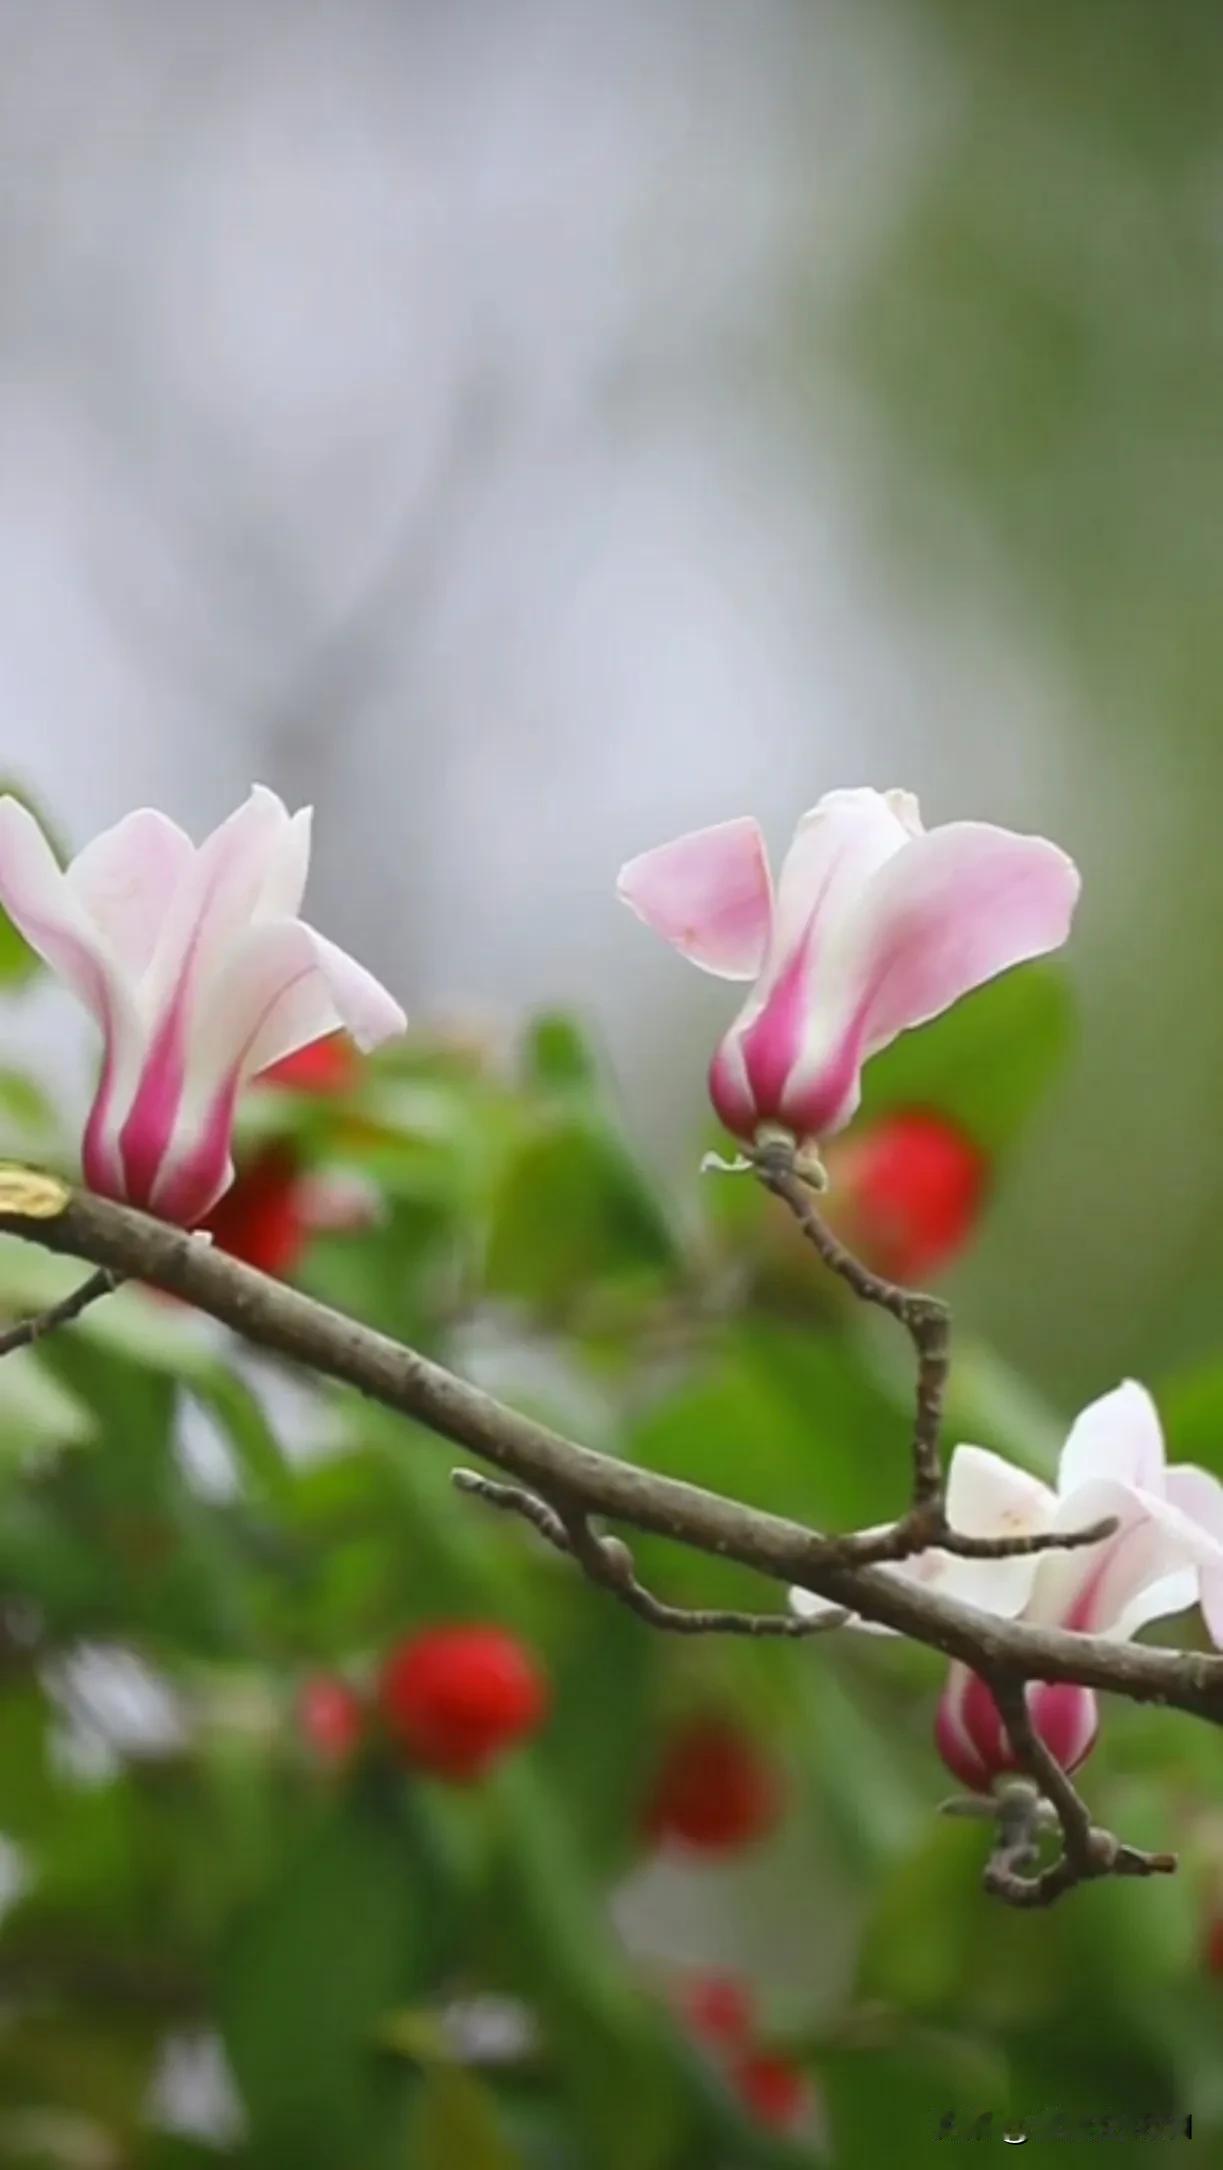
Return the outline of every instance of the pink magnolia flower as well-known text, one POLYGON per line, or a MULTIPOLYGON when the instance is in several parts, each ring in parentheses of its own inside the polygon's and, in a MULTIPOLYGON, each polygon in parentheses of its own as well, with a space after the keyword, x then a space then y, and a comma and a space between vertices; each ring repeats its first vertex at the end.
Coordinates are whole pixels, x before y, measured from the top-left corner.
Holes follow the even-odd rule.
POLYGON ((754 983, 747 1002, 714 1055, 709 1084, 717 1113, 730 1132, 751 1141, 761 1124, 777 1124, 801 1140, 817 1141, 842 1128, 858 1107, 862 1064, 908 1028, 930 1020, 975 987, 1020 962, 1057 948, 1066 940, 1079 888, 1078 871, 1051 842, 968 821, 924 832, 916 800, 906 792, 858 789, 830 792, 801 820, 774 893, 763 840, 755 820, 744 817, 690 834, 631 860, 620 872, 619 895, 644 921, 703 969, 723 978, 754 983))
MULTIPOLYGON (((1055 1489, 977 1446, 958 1446, 948 1469, 947 1506, 951 1526, 973 1537, 1023 1536, 1084 1528, 1110 1517, 1117 1525, 1111 1535, 1088 1547, 994 1560, 969 1560, 934 1550, 881 1570, 1001 1617, 1126 1641, 1151 1621, 1170 1616, 1223 1591, 1223 1487, 1199 1469, 1166 1469, 1163 1436, 1156 1407, 1146 1389, 1129 1380, 1088 1407, 1075 1422, 1063 1448, 1055 1489), (1218 1495, 1203 1512, 1207 1485, 1218 1495)), ((935 1744, 951 1771, 974 1790, 987 1791, 995 1777, 1016 1767, 1000 1716, 986 1684, 959 1662, 952 1663, 938 1707, 935 1744)), ((1028 1706, 1039 1734, 1067 1770, 1081 1762, 1094 1742, 1099 1717, 1093 1692, 1072 1683, 1032 1683, 1027 1690, 1028 1706)), ((790 1603, 807 1616, 826 1608, 824 1600, 794 1590, 790 1603)))
POLYGON ((0 798, 0 900, 26 939, 91 1011, 103 1034, 103 1068, 82 1144, 85 1179, 94 1190, 187 1226, 198 1222, 231 1182, 230 1144, 237 1096, 246 1079, 341 1024, 362 1047, 405 1029, 402 1009, 367 971, 297 917, 309 865, 310 810, 291 816, 275 793, 259 788, 197 848, 171 820, 150 808, 134 812, 88 844, 63 871, 35 819, 12 797, 0 798))

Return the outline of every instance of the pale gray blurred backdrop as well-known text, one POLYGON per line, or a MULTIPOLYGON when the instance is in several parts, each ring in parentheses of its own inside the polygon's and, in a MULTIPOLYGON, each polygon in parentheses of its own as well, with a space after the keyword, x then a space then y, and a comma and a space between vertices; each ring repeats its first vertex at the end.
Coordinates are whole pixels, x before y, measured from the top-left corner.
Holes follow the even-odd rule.
MULTIPOLYGON (((780 846, 800 808, 836 783, 908 784, 933 820, 968 814, 1046 830, 1080 857, 1088 884, 1073 955, 1083 1026, 1072 1070, 1031 1133, 962 1291, 967 1309, 1063 1399, 1223 1347, 1220 944, 1223 618, 1223 10, 1111 0, 1107 9, 897 0, 0 0, 0 689, 4 768, 39 794, 74 841, 145 800, 202 829, 259 779, 320 808, 312 916, 379 969, 413 1011, 576 1002, 599 1024, 644 1150, 690 1180, 709 1040, 728 998, 655 945, 613 902, 620 860, 681 828, 752 809, 780 846)), ((5 1017, 11 1044, 84 1061, 53 997, 5 1017)))

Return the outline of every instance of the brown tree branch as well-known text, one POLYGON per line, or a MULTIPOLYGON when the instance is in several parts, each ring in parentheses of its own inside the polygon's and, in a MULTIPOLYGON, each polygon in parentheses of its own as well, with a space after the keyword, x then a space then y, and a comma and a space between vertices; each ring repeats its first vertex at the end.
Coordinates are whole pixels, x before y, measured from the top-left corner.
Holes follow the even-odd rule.
POLYGON ((1164 1703, 1223 1724, 1223 1656, 1162 1650, 1004 1620, 878 1568, 848 1564, 844 1544, 780 1516, 580 1446, 455 1376, 429 1358, 214 1249, 207 1241, 110 1201, 56 1184, 55 1210, 28 1211, 18 1190, 28 1171, 0 1172, 0 1232, 108 1268, 121 1278, 150 1283, 202 1309, 257 1345, 351 1387, 481 1458, 543 1497, 563 1496, 579 1508, 754 1569, 770 1580, 797 1585, 969 1665, 982 1675, 1076 1682, 1143 1702, 1164 1703))
MULTIPOLYGON (((483 1485, 483 1496, 524 1516, 607 1590, 656 1626, 676 1627, 676 1612, 638 1584, 627 1548, 590 1530, 590 1516, 601 1516, 754 1569, 770 1580, 798 1586, 966 1664, 990 1684, 1020 1761, 1056 1812, 1064 1836, 1062 1859, 1033 1876, 1018 1826, 1007 1828, 987 1875, 990 1890, 1015 1905, 1042 1906, 1089 1876, 1162 1873, 1170 1857, 1145 1855, 1096 1830, 1070 1781, 1030 1726, 1023 1683, 1066 1681, 1180 1709, 1223 1724, 1223 1657, 1142 1647, 998 1618, 862 1560, 888 1531, 833 1538, 712 1492, 593 1452, 514 1411, 414 1351, 213 1249, 206 1240, 25 1170, 0 1170, 0 1231, 91 1262, 111 1276, 151 1283, 208 1312, 252 1342, 353 1388, 482 1458, 512 1479, 508 1486, 483 1485)), ((926 1384, 919 1402, 918 1431, 925 1440, 941 1399, 946 1343, 888 1284, 875 1281, 830 1238, 829 1262, 913 1332, 926 1384)), ((773 1632, 727 1623, 753 1616, 709 1615, 679 1632, 773 1632)), ((910 1512, 901 1526, 905 1551, 921 1549, 910 1512)))
POLYGON ((621 1539, 597 1535, 582 1512, 566 1514, 524 1488, 500 1483, 462 1468, 452 1474, 456 1488, 529 1523, 551 1546, 578 1564, 590 1580, 605 1589, 654 1628, 687 1635, 727 1634, 755 1638, 805 1639, 846 1624, 851 1615, 841 1608, 809 1618, 787 1612, 759 1613, 739 1610, 677 1607, 658 1598, 637 1579, 631 1552, 621 1539))
POLYGON ((19 1348, 29 1346, 58 1328, 75 1320, 89 1305, 112 1292, 118 1284, 118 1277, 109 1269, 103 1268, 96 1271, 66 1296, 40 1313, 19 1320, 0 1332, 0 1358, 19 1348))
POLYGON ((988 1683, 1003 1719, 1015 1755, 1033 1782, 1032 1797, 1037 1812, 1042 1800, 1051 1805, 1061 1829, 1062 1848, 1058 1857, 1044 1870, 1037 1869, 1038 1843, 1036 1815, 1030 1815, 1026 1829, 1016 1828, 1007 1815, 1008 1806, 1023 1799, 1015 1788, 1003 1789, 998 1802, 999 1839, 982 1878, 987 1891, 1014 1906, 1033 1909, 1048 1906, 1075 1885, 1107 1875, 1147 1876, 1175 1872, 1176 1855, 1148 1852, 1125 1844, 1112 1833, 1093 1824, 1088 1810, 1069 1776, 1040 1737, 1028 1710, 1025 1683, 1010 1673, 991 1678, 988 1683))

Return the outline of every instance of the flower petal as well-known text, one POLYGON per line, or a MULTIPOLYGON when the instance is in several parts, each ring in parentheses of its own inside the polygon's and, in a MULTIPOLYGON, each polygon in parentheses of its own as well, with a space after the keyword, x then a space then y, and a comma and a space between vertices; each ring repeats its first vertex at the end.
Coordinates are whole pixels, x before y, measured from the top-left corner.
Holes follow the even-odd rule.
POLYGON ((865 900, 863 922, 855 936, 848 973, 862 1020, 864 1054, 878 1051, 902 1031, 936 1016, 969 991, 1020 962, 1055 949, 1067 939, 1080 881, 1074 865, 1053 843, 977 823, 955 823, 914 838, 875 877, 865 900))
MULTIPOLYGON (((959 1445, 951 1457, 947 1485, 947 1515, 952 1529, 972 1537, 1016 1537, 1042 1533, 1051 1526, 1056 1506, 1055 1494, 1038 1479, 1017 1468, 991 1452, 972 1445, 959 1445)), ((939 1583, 940 1592, 1004 1618, 1016 1618, 1028 1601, 1040 1559, 1036 1554, 997 1560, 974 1560, 951 1555, 939 1583)))
POLYGON ((1093 1480, 1115 1480, 1139 1486, 1158 1494, 1164 1490, 1165 1456, 1162 1426, 1151 1394, 1136 1381, 1128 1380, 1089 1405, 1077 1418, 1069 1434, 1059 1463, 1059 1491, 1064 1495, 1093 1480))
POLYGON ((0 797, 0 900, 24 938, 84 1003, 105 1031, 107 1027, 112 983, 117 977, 117 959, 57 860, 36 818, 18 801, 9 795, 0 797))
MULTIPOLYGON (((379 981, 341 948, 307 925, 302 928, 312 945, 317 968, 325 984, 339 1024, 347 1030, 359 1049, 367 1051, 402 1033, 407 1027, 406 1013, 379 981)), ((256 1068, 263 1067, 262 1050, 256 1049, 256 1068)))
POLYGON ((1107 1516, 1117 1519, 1117 1532, 1094 1545, 1069 1552, 1053 1552, 1042 1556, 1025 1619, 1126 1640, 1149 1622, 1191 1604, 1196 1596, 1198 1571, 1202 1565, 1223 1567, 1223 1547, 1165 1499, 1125 1483, 1096 1479, 1062 1497, 1053 1524, 1059 1531, 1086 1527, 1107 1516))
POLYGON ((966 1724, 967 1700, 975 1678, 960 1661, 952 1661, 937 1708, 934 1733, 936 1747, 947 1769, 973 1792, 988 1792, 995 1772, 984 1759, 966 1724))
POLYGON ((766 977, 772 982, 786 967, 798 946, 810 935, 809 966, 816 974, 834 931, 851 915, 878 871, 914 839, 914 823, 921 827, 915 798, 903 792, 882 793, 865 787, 829 792, 801 818, 779 875, 776 911, 766 977))
POLYGON ((1028 1684, 1025 1691, 1029 1712, 1039 1737, 1067 1773, 1073 1772, 1085 1759, 1093 1746, 1099 1729, 1099 1707, 1093 1691, 1081 1685, 1063 1682, 1028 1684))
MULTIPOLYGON (((942 1594, 959 1595, 948 1586, 948 1572, 960 1564, 941 1551, 930 1549, 909 1559, 882 1564, 877 1572, 902 1582, 931 1588, 942 1594)), ((814 1618, 842 1609, 833 1602, 795 1585, 788 1591, 790 1609, 799 1617, 814 1618)), ((887 1636, 900 1632, 883 1623, 852 1615, 845 1625, 858 1632, 887 1636)), ((880 1524, 868 1534, 879 1534, 885 1526, 880 1524)))
POLYGON ((617 893, 639 918, 701 968, 720 978, 754 980, 764 963, 772 916, 771 885, 763 838, 755 819, 742 817, 692 833, 633 858, 620 870, 617 893))
POLYGON ((857 909, 877 870, 910 843, 917 804, 906 795, 863 788, 829 793, 800 822, 782 868, 768 953, 759 983, 721 1052, 723 1074, 712 1079, 715 1104, 732 1127, 744 1130, 736 1075, 741 1074, 755 1117, 781 1120, 801 1134, 821 1135, 846 1121, 857 1100, 860 1032, 854 1021, 858 982, 842 968, 857 909), (730 1047, 737 1050, 739 1073, 730 1069, 730 1047))
POLYGON ((138 809, 92 840, 70 863, 66 878, 88 915, 133 979, 138 978, 149 962, 176 891, 194 862, 195 848, 186 834, 171 819, 151 808, 138 809))
POLYGON ((258 901, 256 916, 261 919, 293 918, 299 915, 308 876, 312 836, 313 808, 301 808, 290 817, 279 838, 258 901))
POLYGON ((405 1013, 375 978, 343 951, 297 919, 257 923, 238 941, 226 969, 201 1005, 190 1042, 188 1073, 192 1097, 207 1102, 230 1075, 246 1078, 339 1026, 345 1027, 361 1047, 371 1047, 406 1028, 405 1013))
MULTIPOLYGON (((1167 1471, 1165 1490, 1167 1499, 1201 1530, 1223 1545, 1223 1485, 1213 1473, 1195 1465, 1177 1464, 1167 1471)), ((1223 1648, 1223 1567, 1204 1563, 1199 1568, 1200 1601, 1204 1620, 1215 1644, 1223 1648)))
POLYGON ((244 804, 215 829, 198 848, 186 879, 179 885, 158 936, 146 977, 145 1002, 151 1019, 176 1007, 183 1023, 197 992, 217 963, 227 959, 233 941, 252 920, 267 885, 284 861, 291 820, 277 795, 257 785, 244 804))

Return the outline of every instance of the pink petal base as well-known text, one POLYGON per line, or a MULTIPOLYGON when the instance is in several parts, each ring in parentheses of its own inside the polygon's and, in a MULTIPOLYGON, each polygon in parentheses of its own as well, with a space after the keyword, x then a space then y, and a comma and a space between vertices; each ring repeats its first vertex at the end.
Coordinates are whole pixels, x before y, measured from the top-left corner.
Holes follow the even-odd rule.
MULTIPOLYGON (((987 1685, 960 1665, 953 1666, 940 1701, 935 1723, 935 1742, 941 1758, 953 1775, 974 1792, 989 1793, 996 1778, 1021 1768, 1014 1755, 998 1708, 987 1685)), ((1077 1768, 1091 1751, 1098 1729, 1098 1709, 1093 1691, 1070 1683, 1035 1683, 1026 1688, 1028 1710, 1040 1738, 1067 1773, 1077 1768)))

